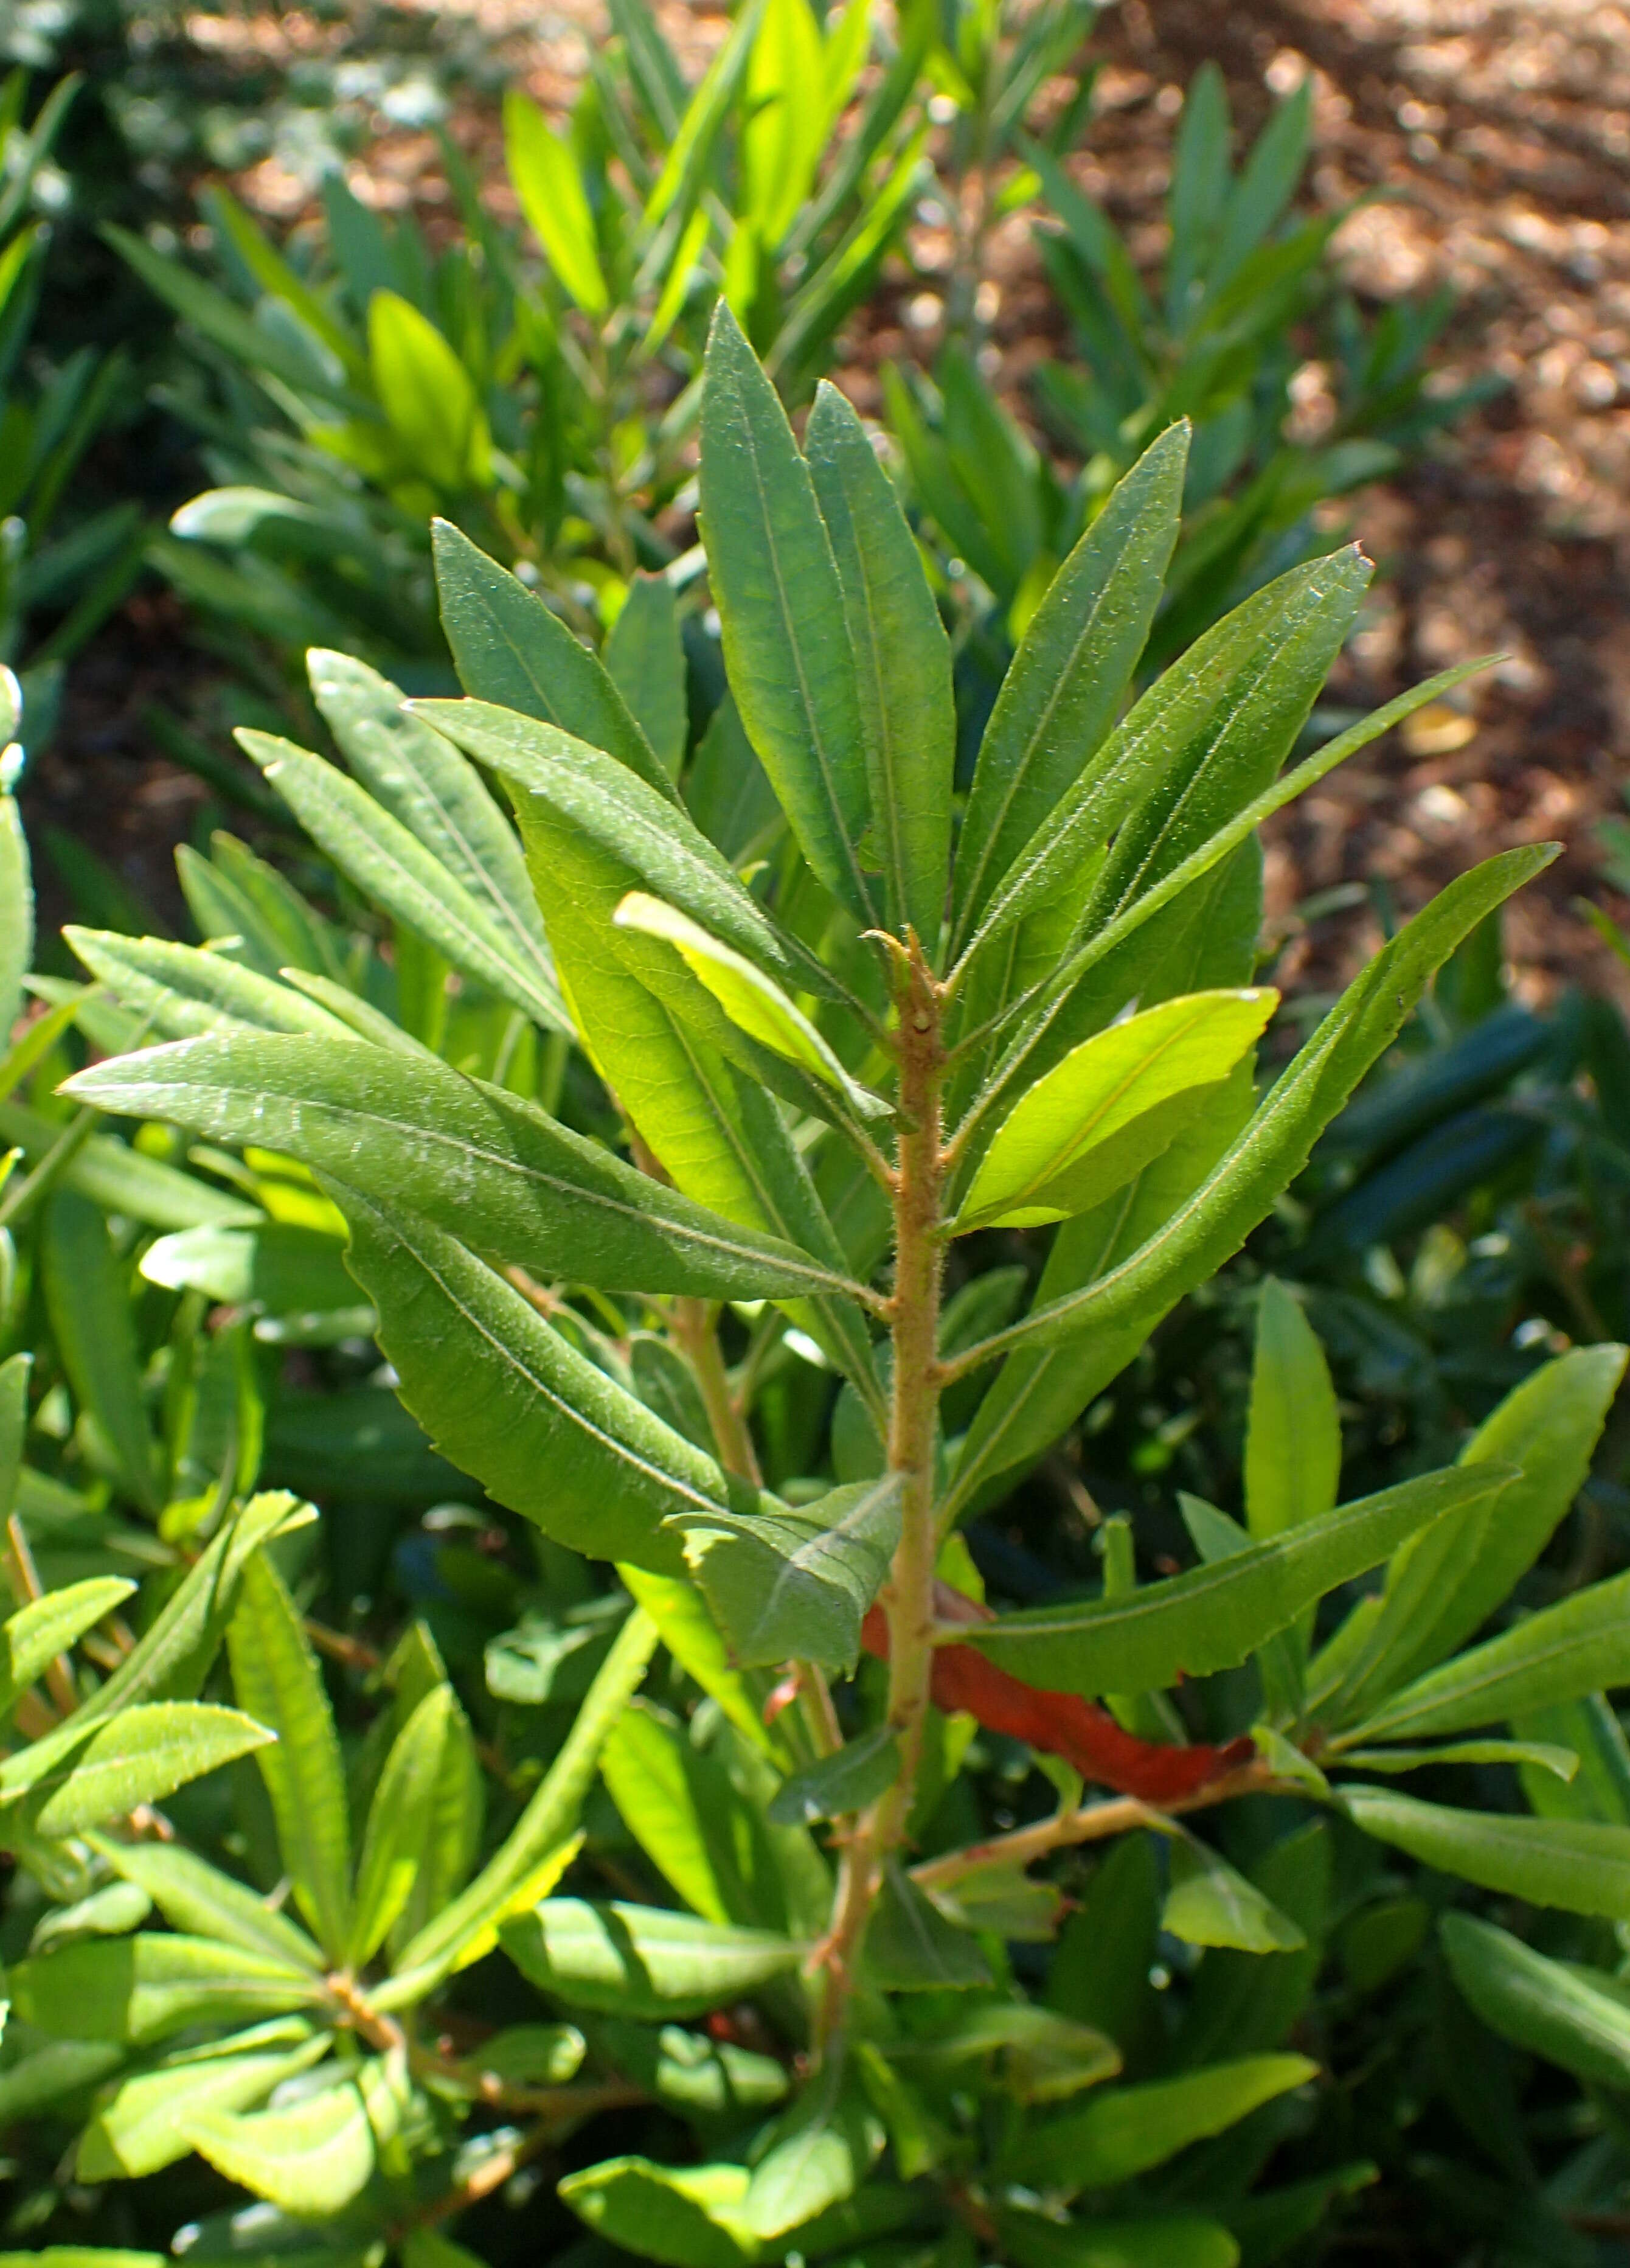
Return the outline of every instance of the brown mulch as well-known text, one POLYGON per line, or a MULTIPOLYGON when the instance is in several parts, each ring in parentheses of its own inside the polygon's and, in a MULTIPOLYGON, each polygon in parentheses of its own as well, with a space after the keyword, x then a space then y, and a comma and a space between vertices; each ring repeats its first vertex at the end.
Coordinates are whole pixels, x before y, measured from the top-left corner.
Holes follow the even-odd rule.
MULTIPOLYGON (((1566 853, 1508 916, 1508 945, 1526 990, 1541 995, 1571 976, 1622 990, 1623 972, 1571 909, 1584 892, 1628 913, 1600 882, 1592 833, 1630 773, 1630 0, 1127 0, 1105 10, 1089 52, 1101 62, 1098 99, 1076 168, 1147 256, 1157 257, 1161 200, 1180 91, 1208 57, 1222 67, 1241 129, 1254 131, 1275 96, 1311 70, 1317 92, 1312 195, 1327 208, 1371 195, 1339 238, 1350 282, 1369 303, 1450 284, 1459 303, 1443 349, 1446 379, 1494 369, 1508 388, 1401 478, 1354 498, 1345 516, 1383 571, 1331 695, 1343 705, 1370 705, 1447 663, 1495 651, 1504 658, 1470 689, 1464 716, 1359 758, 1274 828, 1270 847, 1272 904, 1286 924, 1298 902, 1343 883, 1384 881, 1405 912, 1474 859, 1510 843, 1557 836, 1566 853)), ((99 848, 148 887, 195 799, 123 717, 109 721, 90 656, 41 786, 58 815, 84 823, 92 777, 99 848)), ((594 0, 562 0, 547 15, 518 0, 444 0, 440 12, 551 105, 568 99, 599 21, 594 0)), ((1021 409, 1044 302, 1023 217, 995 232, 988 303, 997 381, 1021 409)), ((855 335, 843 381, 864 409, 876 406, 875 364, 886 353, 933 354, 935 245, 920 232, 916 275, 900 272, 855 335)), ((433 137, 385 123, 353 186, 379 203, 447 213, 433 137)), ((1349 914, 1291 948, 1305 983, 1323 986, 1367 941, 1349 914)), ((311 187, 268 159, 241 184, 262 210, 287 220, 308 207, 311 187)), ((327 34, 290 11, 275 18, 213 18, 213 37, 311 42, 327 34)), ((664 20, 699 64, 722 30, 718 9, 665 0, 664 20)), ((488 105, 461 106, 457 129, 490 176, 501 162, 488 105)), ((142 647, 142 623, 121 630, 127 652, 142 647)))

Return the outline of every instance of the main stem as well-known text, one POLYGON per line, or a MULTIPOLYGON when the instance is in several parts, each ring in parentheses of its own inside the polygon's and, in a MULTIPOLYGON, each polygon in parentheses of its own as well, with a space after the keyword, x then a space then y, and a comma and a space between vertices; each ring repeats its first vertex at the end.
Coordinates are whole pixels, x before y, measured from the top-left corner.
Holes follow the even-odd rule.
POLYGON ((820 2029, 825 2048, 837 2047, 871 1910, 882 1886, 886 1863, 906 1837, 919 1775, 933 1662, 937 1540, 934 1498, 934 1459, 938 1403, 943 1383, 937 1345, 943 1248, 940 1230, 943 1172, 942 1102, 944 1068, 939 990, 914 939, 897 958, 900 1138, 892 1185, 896 1257, 894 1287, 888 1305, 894 1366, 886 1463, 900 1482, 900 1537, 879 1602, 886 1613, 889 1635, 888 1723, 899 1742, 899 1768, 892 1786, 856 1819, 844 1848, 833 1925, 824 1947, 826 1987, 820 2029))

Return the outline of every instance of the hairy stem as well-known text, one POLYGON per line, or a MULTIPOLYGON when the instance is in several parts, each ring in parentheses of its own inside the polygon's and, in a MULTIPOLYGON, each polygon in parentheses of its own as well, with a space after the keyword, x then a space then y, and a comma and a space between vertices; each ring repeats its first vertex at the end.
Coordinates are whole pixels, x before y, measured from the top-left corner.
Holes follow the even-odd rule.
POLYGON ((888 1469, 900 1478, 901 1535, 880 1602, 889 1622, 888 1722, 899 1741, 899 1769, 894 1783, 855 1822, 845 1845, 833 1924, 823 1949, 827 1981, 820 2029, 825 2045, 838 2042, 869 1919, 888 1859, 905 1840, 916 1788, 929 1706, 935 1630, 935 1575, 938 1548, 934 1506, 934 1454, 942 1373, 936 1350, 943 1253, 940 1229, 943 1189, 942 1102, 944 1064, 939 990, 914 938, 908 952, 897 950, 900 1133, 898 1167, 892 1178, 895 1233, 895 1282, 888 1310, 892 1339, 893 1376, 887 1452, 888 1469))

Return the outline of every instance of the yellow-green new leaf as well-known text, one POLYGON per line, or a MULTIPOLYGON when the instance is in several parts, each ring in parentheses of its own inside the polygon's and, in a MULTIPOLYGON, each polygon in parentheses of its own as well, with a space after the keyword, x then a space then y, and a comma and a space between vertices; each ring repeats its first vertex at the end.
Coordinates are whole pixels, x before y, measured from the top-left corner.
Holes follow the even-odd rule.
POLYGON ((540 109, 516 88, 507 92, 503 109, 506 162, 510 180, 526 218, 564 290, 584 312, 596 318, 606 314, 610 302, 596 242, 593 218, 570 145, 552 131, 540 109))
POLYGON ((257 2020, 312 2006, 325 1997, 321 1981, 238 1948, 180 1934, 143 1933, 119 1939, 82 1939, 13 1966, 8 1974, 12 2011, 20 2020, 55 2037, 119 2041, 143 2046, 198 2024, 257 2020))
POLYGON ((455 492, 488 484, 491 472, 491 442, 487 420, 468 373, 445 337, 416 307, 396 293, 382 289, 374 293, 368 310, 369 357, 376 394, 409 465, 440 488, 455 492))
POLYGON ((954 1224, 957 1233, 988 1225, 1032 1226, 1063 1219, 1098 1203, 1160 1152, 1260 1036, 1279 999, 1272 988, 1193 993, 1167 1001, 1116 1024, 1077 1047, 1023 1096, 991 1141, 954 1224))
POLYGON ((289 2213, 311 2219, 338 2213, 361 2191, 375 2168, 378 2139, 386 2139, 395 2125, 393 2094, 380 2060, 360 2067, 355 2079, 282 2108, 243 2117, 224 2110, 196 2111, 184 2121, 183 2132, 187 2141, 222 2174, 289 2213), (376 2138, 376 2120, 385 2131, 376 2138))
POLYGON ((1331 1510, 1336 1502, 1341 1455, 1340 1427, 1335 1393, 1324 1352, 1298 1300, 1275 1278, 1265 1280, 1259 1300, 1245 1459, 1245 1490, 1248 1524, 1253 1537, 1266 1538, 1331 1510))
POLYGON ((454 1702, 450 1686, 434 1688, 418 1705, 392 1747, 370 1806, 356 1889, 356 1907, 347 1965, 360 1970, 381 1944, 407 1903, 418 1872, 433 1821, 433 1802, 454 1702))
POLYGON ((634 930, 671 944, 735 1025, 776 1054, 797 1064, 843 1094, 864 1116, 886 1114, 889 1105, 852 1079, 823 1037, 774 981, 675 909, 643 893, 631 892, 620 902, 614 917, 617 926, 634 930))
POLYGON ((185 2060, 127 2079, 86 2128, 78 2145, 75 2169, 81 2182, 142 2177, 161 2170, 188 2154, 187 2120, 202 2112, 242 2112, 262 2102, 280 2083, 310 2067, 329 2051, 333 2036, 323 2030, 280 2051, 236 2053, 185 2060))
POLYGON ((231 1945, 312 1975, 320 1974, 324 1964, 319 1948, 295 1922, 244 1884, 225 1874, 177 1843, 128 1842, 100 1837, 92 1838, 93 1847, 115 1874, 143 1890, 173 1930, 231 1945))

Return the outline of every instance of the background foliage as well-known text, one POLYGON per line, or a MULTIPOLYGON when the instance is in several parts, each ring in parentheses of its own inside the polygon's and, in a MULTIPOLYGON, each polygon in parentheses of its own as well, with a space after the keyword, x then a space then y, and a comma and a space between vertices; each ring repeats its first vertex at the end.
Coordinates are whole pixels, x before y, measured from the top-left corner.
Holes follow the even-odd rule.
MULTIPOLYGON (((292 2251, 324 2262, 540 2244, 593 2258, 1316 2259, 1340 2232, 1406 2226, 1419 2257, 1588 2262, 1612 2256, 1626 2172, 1619 1663, 1625 1032, 1605 1002, 1563 998, 1541 1015, 1505 996, 1497 910, 1468 927, 1403 1033, 1245 1253, 1129 1354, 1117 1375, 1078 1377, 972 1514, 941 1573, 953 1588, 1052 1614, 1412 1483, 1458 1457, 1505 1454, 1524 1468, 1524 1546, 1435 1649, 1410 1626, 1408 1551, 1391 1565, 1391 1645, 1327 1658, 1320 1733, 1360 1752, 1417 1731, 1430 1763, 1331 1810, 1316 1790, 1245 1795, 1188 1832, 1134 1830, 1048 1859, 1036 1878, 890 1891, 878 1984, 905 1993, 848 2066, 847 2093, 806 2085, 801 1949, 826 1926, 827 1812, 875 1795, 880 1669, 841 1703, 848 1781, 798 1793, 825 1741, 802 1704, 765 1725, 771 1675, 732 1667, 672 1551, 621 1582, 471 1453, 492 1494, 430 1447, 384 1361, 333 1198, 300 1156, 175 1096, 63 1100, 84 1061, 207 1032, 428 1056, 618 1153, 627 1134, 573 1032, 507 823, 473 770, 397 710, 398 689, 467 691, 537 715, 518 684, 570 686, 552 720, 646 774, 768 902, 807 953, 870 996, 819 887, 801 880, 695 542, 696 376, 721 294, 799 414, 914 210, 937 205, 959 232, 951 339, 934 373, 890 380, 889 460, 951 644, 958 776, 978 837, 975 756, 1016 647, 1039 666, 1112 485, 1175 416, 1194 421, 1180 533, 1148 644, 1126 657, 1138 688, 1272 578, 1334 549, 1329 502, 1422 446, 1460 405, 1421 388, 1441 308, 1359 314, 1329 248, 1332 216, 1303 217, 1303 100, 1231 155, 1220 82, 1188 92, 1164 269, 1140 272, 1065 160, 1090 131, 1089 19, 1068 9, 747 10, 700 85, 633 10, 620 14, 573 119, 552 127, 518 96, 505 117, 518 228, 450 163, 462 226, 432 247, 410 219, 383 226, 332 176, 321 225, 287 245, 223 189, 203 259, 181 248, 199 160, 235 166, 300 136, 331 107, 178 97, 173 31, 121 12, 20 13, 11 85, 4 254, 8 655, 23 679, 21 745, 48 741, 58 672, 147 564, 246 684, 232 712, 338 747, 348 770, 255 743, 255 769, 170 721, 169 745, 208 777, 224 830, 183 850, 179 886, 200 949, 146 939, 133 908, 91 856, 62 850, 84 924, 32 975, 28 861, 5 803, 4 1135, 11 2013, 0 2079, 11 2161, 11 2240, 33 2251, 292 2251), (1028 203, 1059 302, 1064 351, 1035 380, 1033 425, 980 377, 979 277, 990 225, 1028 203), (476 663, 437 608, 428 521, 440 513, 523 583, 444 575, 500 596, 507 626, 476 663), (1289 440, 1287 380, 1316 350, 1340 373, 1339 425, 1317 450, 1289 440), (127 352, 87 344, 102 294, 129 313, 127 352), (1312 1434, 1275 1472, 1275 1395, 1312 1434), (1514 1679, 1480 1716, 1455 1678, 1514 1679)), ((677 1293, 670 1313, 540 1263, 529 1295, 552 1339, 711 1470, 753 1471, 805 1527, 878 1469, 852 1333, 745 1297, 718 1342, 677 1293)), ((937 1719, 914 1857, 934 1861, 988 1832, 1038 1824, 1080 1796, 1053 1726, 937 1719)), ((1046 1300, 1069 1239, 1033 1225, 979 1225, 957 1248, 941 1344, 952 1359, 1046 1300)), ((1113 1704, 1124 1731, 1203 1747, 1248 1729, 1265 1707, 1281 1742, 1312 1724, 1276 1637, 1252 1668, 1113 1704)), ((805 1121, 813 1186, 862 1280, 885 1249, 841 1139, 805 1121)), ((409 46, 372 67, 409 107, 426 81, 409 46)), ((954 1445, 993 1373, 951 1388, 943 1430, 954 1445)), ((819 1014, 842 1086, 873 1059, 819 1014)))

